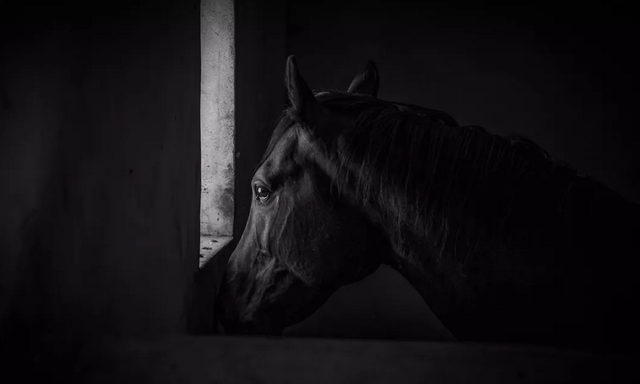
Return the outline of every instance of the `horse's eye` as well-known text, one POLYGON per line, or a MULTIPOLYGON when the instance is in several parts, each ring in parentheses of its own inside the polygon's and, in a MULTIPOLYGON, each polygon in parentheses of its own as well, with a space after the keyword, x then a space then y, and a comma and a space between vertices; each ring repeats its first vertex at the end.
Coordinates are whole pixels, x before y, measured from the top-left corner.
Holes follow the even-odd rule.
POLYGON ((256 186, 255 189, 256 195, 258 199, 263 202, 267 201, 270 195, 270 191, 266 188, 262 186, 256 186))

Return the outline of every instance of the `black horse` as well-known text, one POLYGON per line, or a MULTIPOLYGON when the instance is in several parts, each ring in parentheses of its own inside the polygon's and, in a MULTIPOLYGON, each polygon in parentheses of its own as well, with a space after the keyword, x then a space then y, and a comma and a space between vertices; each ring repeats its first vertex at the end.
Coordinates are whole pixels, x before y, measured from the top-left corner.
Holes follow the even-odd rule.
POLYGON ((268 148, 252 180, 253 200, 246 228, 229 262, 218 300, 222 324, 227 332, 278 334, 286 327, 301 321, 318 309, 339 287, 363 279, 384 263, 396 269, 414 286, 441 321, 458 340, 528 344, 627 352, 639 341, 639 313, 634 306, 638 286, 634 264, 640 253, 635 237, 639 233, 640 208, 599 183, 550 158, 544 150, 524 138, 495 136, 476 126, 461 126, 445 112, 377 99, 379 77, 373 62, 354 79, 347 92, 325 91, 313 93, 302 78, 292 55, 287 61, 286 78, 290 104, 273 133, 268 148))

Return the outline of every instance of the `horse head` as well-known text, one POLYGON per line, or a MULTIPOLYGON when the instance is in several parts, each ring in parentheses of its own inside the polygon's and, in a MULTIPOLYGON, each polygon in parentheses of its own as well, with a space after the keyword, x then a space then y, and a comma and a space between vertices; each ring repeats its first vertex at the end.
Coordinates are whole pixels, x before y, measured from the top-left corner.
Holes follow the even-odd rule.
MULTIPOLYGON (((342 131, 351 124, 349 116, 332 113, 319 102, 299 72, 294 57, 290 56, 287 62, 285 79, 290 107, 274 132, 266 152, 251 181, 252 201, 249 216, 243 233, 229 260, 219 296, 219 309, 221 322, 227 332, 279 334, 284 328, 301 321, 318 309, 339 287, 362 279, 375 271, 382 260, 385 244, 378 228, 354 201, 345 196, 334 183, 336 149, 340 144, 342 131)), ((370 62, 362 74, 356 75, 347 92, 355 97, 376 98, 379 82, 378 74, 374 63, 370 62)))

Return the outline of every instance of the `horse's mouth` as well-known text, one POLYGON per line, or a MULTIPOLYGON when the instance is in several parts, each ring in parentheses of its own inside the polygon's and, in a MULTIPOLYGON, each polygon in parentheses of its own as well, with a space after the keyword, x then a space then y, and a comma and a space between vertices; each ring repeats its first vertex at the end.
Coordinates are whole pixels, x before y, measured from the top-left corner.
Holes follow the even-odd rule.
POLYGON ((255 335, 276 336, 280 336, 282 333, 282 328, 261 324, 254 322, 243 322, 236 319, 231 319, 227 317, 221 317, 220 322, 225 333, 229 335, 255 335))
POLYGON ((225 333, 231 335, 258 335, 277 336, 281 335, 284 328, 276 326, 272 321, 265 321, 242 320, 242 316, 238 315, 236 307, 225 305, 224 301, 221 300, 216 306, 216 316, 225 333))

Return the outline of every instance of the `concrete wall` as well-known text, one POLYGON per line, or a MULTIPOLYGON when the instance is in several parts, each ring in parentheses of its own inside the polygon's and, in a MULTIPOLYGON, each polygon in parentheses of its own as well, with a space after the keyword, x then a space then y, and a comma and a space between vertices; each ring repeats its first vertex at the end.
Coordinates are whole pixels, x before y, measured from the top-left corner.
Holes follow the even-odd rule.
POLYGON ((200 186, 199 107, 200 84, 199 1, 139 2, 140 9, 112 2, 97 10, 62 4, 41 8, 30 2, 26 13, 11 13, 13 25, 3 24, 0 35, 0 198, 0 319, 1 337, 10 336, 18 339, 88 334, 134 335, 185 332, 195 273, 198 267, 198 239, 200 186))

